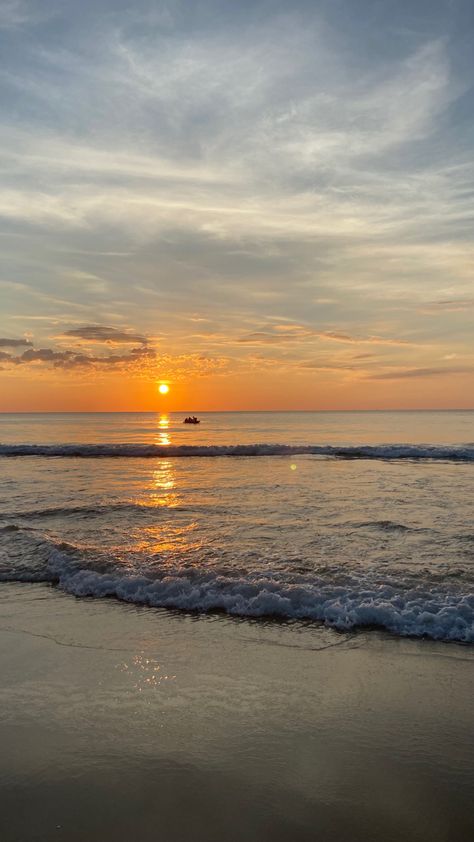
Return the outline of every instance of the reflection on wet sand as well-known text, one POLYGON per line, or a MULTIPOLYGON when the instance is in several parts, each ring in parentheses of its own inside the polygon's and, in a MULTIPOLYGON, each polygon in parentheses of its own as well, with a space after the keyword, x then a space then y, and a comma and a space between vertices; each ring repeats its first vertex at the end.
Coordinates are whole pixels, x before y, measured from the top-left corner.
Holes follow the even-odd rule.
POLYGON ((176 679, 176 675, 171 675, 165 674, 160 664, 154 658, 148 657, 142 652, 133 656, 130 662, 124 662, 116 666, 120 671, 128 674, 132 682, 133 689, 141 693, 146 690, 158 688, 163 682, 172 681, 176 679))

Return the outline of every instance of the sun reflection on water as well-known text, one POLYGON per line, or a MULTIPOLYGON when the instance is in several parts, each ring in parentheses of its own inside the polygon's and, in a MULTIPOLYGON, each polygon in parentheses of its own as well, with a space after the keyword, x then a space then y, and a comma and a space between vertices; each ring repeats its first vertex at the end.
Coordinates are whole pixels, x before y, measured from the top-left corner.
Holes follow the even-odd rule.
MULTIPOLYGON (((175 469, 172 461, 164 459, 158 463, 158 466, 153 469, 151 481, 151 489, 150 498, 153 504, 159 506, 176 507, 179 502, 177 494, 171 493, 175 487, 176 482, 175 477, 175 469)), ((163 446, 167 446, 171 444, 171 440, 169 432, 170 419, 168 415, 164 414, 159 417, 158 422, 159 430, 157 431, 156 444, 163 446)))
POLYGON ((169 434, 169 430, 170 422, 169 416, 165 415, 161 415, 158 421, 159 429, 157 433, 156 444, 163 446, 167 446, 171 444, 171 439, 169 434))
POLYGON ((184 553, 188 553, 201 547, 201 541, 192 537, 198 525, 194 522, 178 525, 167 522, 146 528, 141 533, 141 537, 134 542, 134 551, 148 555, 150 565, 153 557, 157 558, 160 570, 163 571, 165 562, 177 558, 182 559, 184 553))
POLYGON ((153 486, 155 489, 168 490, 175 488, 175 480, 173 463, 169 460, 159 462, 159 467, 153 470, 152 479, 153 486))
POLYGON ((176 483, 175 466, 171 460, 161 460, 158 464, 152 471, 150 481, 150 500, 153 505, 173 508, 179 506, 180 498, 176 490, 176 483))

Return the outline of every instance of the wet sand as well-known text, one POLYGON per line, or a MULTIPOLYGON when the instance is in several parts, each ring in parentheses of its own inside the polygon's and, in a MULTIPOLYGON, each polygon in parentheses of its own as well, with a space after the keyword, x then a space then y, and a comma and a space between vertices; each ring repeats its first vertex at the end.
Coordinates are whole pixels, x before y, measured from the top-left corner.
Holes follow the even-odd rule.
POLYGON ((474 680, 474 648, 391 638, 372 631, 344 636, 330 630, 178 614, 103 601, 76 600, 44 585, 2 585, 0 593, 0 839, 5 842, 49 842, 53 839, 90 842, 165 842, 231 840, 383 842, 466 842, 474 838, 474 752, 472 747, 474 680))

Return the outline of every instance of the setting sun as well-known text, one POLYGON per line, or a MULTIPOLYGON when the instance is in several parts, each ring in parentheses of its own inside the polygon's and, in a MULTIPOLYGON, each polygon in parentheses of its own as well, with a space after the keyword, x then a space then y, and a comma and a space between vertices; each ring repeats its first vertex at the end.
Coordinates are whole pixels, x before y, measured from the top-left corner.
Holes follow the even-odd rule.
POLYGON ((159 393, 164 395, 167 394, 169 391, 169 387, 167 384, 163 383, 161 383, 158 388, 159 393))

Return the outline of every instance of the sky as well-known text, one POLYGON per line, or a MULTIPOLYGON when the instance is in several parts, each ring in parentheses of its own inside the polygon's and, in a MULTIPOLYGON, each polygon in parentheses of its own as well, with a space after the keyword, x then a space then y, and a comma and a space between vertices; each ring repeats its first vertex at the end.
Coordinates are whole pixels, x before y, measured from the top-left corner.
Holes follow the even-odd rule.
POLYGON ((474 4, 469 0, 296 0, 292 2, 101 0, 0 0, 0 169, 0 411, 474 408, 474 4), (162 381, 171 387, 165 398, 156 389, 162 381))

